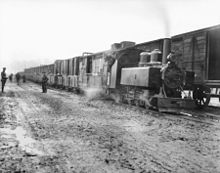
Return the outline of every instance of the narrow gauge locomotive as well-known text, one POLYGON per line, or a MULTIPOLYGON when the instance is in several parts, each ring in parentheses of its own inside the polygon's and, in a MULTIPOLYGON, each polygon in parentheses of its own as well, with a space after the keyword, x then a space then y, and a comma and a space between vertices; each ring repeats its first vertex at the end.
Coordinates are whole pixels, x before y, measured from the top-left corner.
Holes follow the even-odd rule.
MULTIPOLYGON (((160 110, 167 110, 183 108, 195 108, 195 102, 192 96, 194 88, 193 84, 194 78, 194 73, 189 71, 183 71, 178 67, 174 61, 167 63, 167 57, 170 51, 170 39, 166 38, 141 44, 134 47, 119 51, 114 55, 113 59, 115 60, 110 69, 110 78, 108 84, 108 93, 112 94, 121 101, 136 105, 156 108, 160 108, 160 110), (187 90, 187 95, 186 93, 184 90, 187 90)), ((199 104, 196 105, 200 106, 199 104)))

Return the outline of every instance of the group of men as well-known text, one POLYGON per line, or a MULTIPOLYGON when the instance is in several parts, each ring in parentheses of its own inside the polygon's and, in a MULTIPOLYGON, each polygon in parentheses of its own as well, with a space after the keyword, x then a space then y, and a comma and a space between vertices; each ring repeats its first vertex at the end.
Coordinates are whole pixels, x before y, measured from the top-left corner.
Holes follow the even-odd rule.
MULTIPOLYGON (((2 90, 2 94, 4 91, 4 89, 6 82, 8 78, 6 75, 6 68, 4 67, 2 72, 1 73, 2 90)), ((42 91, 43 93, 47 93, 47 85, 48 79, 45 72, 43 72, 42 83, 42 91)), ((25 75, 21 76, 20 73, 18 73, 15 75, 18 86, 19 85, 21 77, 22 77, 24 84, 26 81, 26 77, 25 75)), ((13 76, 13 74, 10 74, 9 77, 10 82, 12 82, 13 76)))

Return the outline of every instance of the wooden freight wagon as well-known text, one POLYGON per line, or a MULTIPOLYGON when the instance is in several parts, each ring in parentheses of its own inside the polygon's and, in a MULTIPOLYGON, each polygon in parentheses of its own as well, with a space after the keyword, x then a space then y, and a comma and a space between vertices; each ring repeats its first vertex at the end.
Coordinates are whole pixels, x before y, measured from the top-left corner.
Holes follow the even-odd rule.
POLYGON ((171 39, 171 49, 176 53, 178 66, 187 71, 191 71, 195 72, 195 79, 194 83, 196 88, 199 92, 195 97, 200 100, 202 106, 209 103, 210 97, 220 97, 220 25, 215 26, 194 31, 174 36, 171 39))

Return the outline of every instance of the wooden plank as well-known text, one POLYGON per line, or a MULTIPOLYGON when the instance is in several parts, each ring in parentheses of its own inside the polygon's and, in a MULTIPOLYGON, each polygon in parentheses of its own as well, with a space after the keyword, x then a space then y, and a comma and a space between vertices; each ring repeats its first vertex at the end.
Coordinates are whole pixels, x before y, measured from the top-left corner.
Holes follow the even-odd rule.
POLYGON ((206 40, 206 36, 200 36, 196 37, 196 41, 197 39, 198 41, 201 40, 206 40))
POLYGON ((184 45, 186 43, 190 43, 192 40, 193 39, 189 38, 184 40, 184 45))

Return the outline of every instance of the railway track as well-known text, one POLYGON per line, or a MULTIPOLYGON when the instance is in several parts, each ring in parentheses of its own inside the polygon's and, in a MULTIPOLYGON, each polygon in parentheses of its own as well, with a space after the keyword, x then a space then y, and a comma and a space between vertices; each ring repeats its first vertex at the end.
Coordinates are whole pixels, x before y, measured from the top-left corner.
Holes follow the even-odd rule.
POLYGON ((219 126, 220 120, 220 115, 207 112, 201 111, 187 111, 183 112, 179 112, 175 114, 175 113, 170 114, 166 113, 161 113, 161 115, 169 119, 172 119, 176 120, 176 118, 181 118, 187 120, 196 122, 206 124, 215 126, 219 126))
MULTIPOLYGON (((175 120, 178 118, 196 122, 201 123, 218 126, 218 125, 220 122, 220 107, 210 106, 206 108, 209 110, 184 110, 184 111, 182 110, 174 112, 175 111, 169 112, 159 112, 155 110, 152 110, 148 109, 147 111, 148 113, 151 112, 151 115, 154 116, 159 117, 157 116, 168 118, 166 119, 171 119, 175 120)), ((139 107, 137 108, 141 111, 146 111, 146 108, 139 107)), ((130 104, 131 107, 136 108, 136 106, 131 106, 130 104)))
MULTIPOLYGON (((220 121, 220 107, 215 106, 211 105, 213 106, 208 106, 206 109, 202 110, 187 110, 169 113, 170 112, 166 113, 158 112, 157 111, 148 109, 147 112, 151 112, 151 115, 159 116, 164 117, 168 119, 175 120, 176 118, 185 119, 191 121, 212 125, 218 125, 218 124, 220 121)), ((129 107, 137 109, 141 111, 146 111, 146 108, 140 107, 138 107, 134 105, 129 104, 121 103, 122 105, 129 106, 129 107)), ((66 90, 50 87, 48 88, 55 91, 61 91, 65 93, 66 92, 71 92, 66 90)), ((22 84, 20 87, 23 88, 22 84)))

